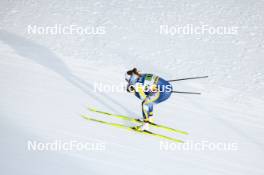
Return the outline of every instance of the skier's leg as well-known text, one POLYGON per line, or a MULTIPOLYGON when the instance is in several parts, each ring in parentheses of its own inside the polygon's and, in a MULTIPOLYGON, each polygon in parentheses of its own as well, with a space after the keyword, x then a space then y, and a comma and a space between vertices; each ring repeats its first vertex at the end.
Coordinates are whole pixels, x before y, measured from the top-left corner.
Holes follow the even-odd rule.
POLYGON ((149 117, 152 117, 153 115, 153 109, 154 103, 150 103, 149 108, 149 117))
POLYGON ((142 112, 143 116, 144 124, 138 127, 138 129, 143 130, 148 130, 149 128, 149 122, 155 123, 154 122, 152 115, 153 117, 153 106, 156 100, 159 99, 160 94, 159 90, 158 92, 150 94, 150 95, 146 97, 144 101, 142 103, 142 112))
POLYGON ((143 101, 142 105, 142 109, 143 119, 146 121, 148 121, 149 117, 153 116, 153 103, 151 103, 145 104, 143 101))
POLYGON ((155 102, 155 101, 159 99, 160 93, 158 90, 157 92, 150 95, 142 102, 142 109, 143 117, 145 121, 149 121, 149 119, 152 115, 153 117, 153 106, 155 102))

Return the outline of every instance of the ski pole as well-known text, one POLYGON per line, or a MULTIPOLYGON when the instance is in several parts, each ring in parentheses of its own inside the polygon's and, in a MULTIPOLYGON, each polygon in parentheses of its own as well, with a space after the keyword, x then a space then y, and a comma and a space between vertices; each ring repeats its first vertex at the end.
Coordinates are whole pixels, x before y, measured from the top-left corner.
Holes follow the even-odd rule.
POLYGON ((185 80, 195 79, 208 78, 208 76, 201 76, 199 77, 194 77, 184 78, 172 80, 168 80, 168 82, 180 81, 185 80))
POLYGON ((197 92, 190 92, 176 91, 172 91, 172 93, 176 93, 189 94, 201 95, 201 93, 197 92))

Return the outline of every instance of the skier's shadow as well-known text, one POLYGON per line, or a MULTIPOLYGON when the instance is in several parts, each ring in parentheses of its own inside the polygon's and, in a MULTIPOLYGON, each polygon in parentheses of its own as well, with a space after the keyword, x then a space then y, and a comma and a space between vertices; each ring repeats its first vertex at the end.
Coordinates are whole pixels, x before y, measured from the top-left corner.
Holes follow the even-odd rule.
POLYGON ((63 61, 54 54, 51 50, 46 47, 29 40, 8 32, 0 29, 0 40, 7 44, 15 50, 17 54, 21 55, 23 57, 28 58, 41 65, 48 68, 61 76, 70 83, 76 87, 101 104, 107 107, 115 112, 120 112, 115 109, 110 105, 103 100, 106 99, 112 103, 118 106, 125 111, 130 115, 136 115, 132 112, 127 109, 127 108, 117 101, 110 97, 106 95, 100 94, 99 93, 95 94, 93 91, 93 86, 71 73, 71 71, 63 61))

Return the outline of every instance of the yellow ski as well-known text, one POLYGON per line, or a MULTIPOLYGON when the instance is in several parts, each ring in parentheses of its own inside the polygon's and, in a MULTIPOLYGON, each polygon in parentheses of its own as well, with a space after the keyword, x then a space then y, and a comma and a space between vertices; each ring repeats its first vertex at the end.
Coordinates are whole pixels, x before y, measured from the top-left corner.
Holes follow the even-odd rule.
MULTIPOLYGON (((138 119, 136 119, 134 118, 121 115, 114 114, 107 112, 101 111, 93 108, 89 108, 88 106, 88 108, 90 111, 106 115, 107 116, 109 116, 125 120, 129 121, 133 123, 136 123, 143 124, 144 122, 138 119)), ((167 126, 154 123, 149 122, 150 125, 155 127, 157 128, 161 128, 168 131, 182 134, 186 135, 190 134, 188 132, 176 129, 171 128, 167 126)))
POLYGON ((128 126, 120 124, 108 122, 106 121, 96 119, 86 115, 82 115, 80 116, 87 120, 103 124, 110 126, 112 126, 118 128, 125 129, 131 131, 133 131, 139 133, 148 135, 152 135, 152 136, 164 139, 175 142, 180 143, 185 143, 181 140, 180 140, 170 137, 155 133, 148 131, 144 131, 138 130, 128 126))

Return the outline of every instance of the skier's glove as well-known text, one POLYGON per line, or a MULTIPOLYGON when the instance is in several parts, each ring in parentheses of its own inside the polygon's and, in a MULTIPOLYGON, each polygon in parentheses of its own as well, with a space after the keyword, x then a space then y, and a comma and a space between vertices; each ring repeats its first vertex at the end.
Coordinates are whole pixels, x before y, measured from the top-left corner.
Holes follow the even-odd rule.
POLYGON ((127 92, 132 93, 136 92, 135 91, 135 89, 133 85, 128 85, 127 88, 127 92))

